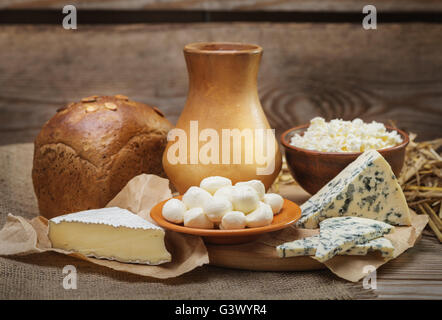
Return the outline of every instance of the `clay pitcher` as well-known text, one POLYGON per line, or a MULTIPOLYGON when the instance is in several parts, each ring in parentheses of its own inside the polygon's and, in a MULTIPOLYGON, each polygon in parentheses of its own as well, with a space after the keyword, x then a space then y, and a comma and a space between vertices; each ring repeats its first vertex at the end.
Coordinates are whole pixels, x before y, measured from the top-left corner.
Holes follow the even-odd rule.
POLYGON ((252 44, 228 43, 193 43, 185 46, 184 51, 189 77, 189 90, 186 104, 180 116, 175 129, 171 131, 168 138, 169 142, 163 155, 163 165, 166 173, 173 184, 182 195, 190 186, 198 185, 203 178, 210 176, 222 176, 230 178, 233 183, 255 179, 261 180, 268 190, 281 169, 281 156, 278 145, 261 106, 257 89, 257 76, 263 48, 252 44), (187 140, 177 144, 184 136, 187 140), (249 139, 252 133, 253 139, 249 139))

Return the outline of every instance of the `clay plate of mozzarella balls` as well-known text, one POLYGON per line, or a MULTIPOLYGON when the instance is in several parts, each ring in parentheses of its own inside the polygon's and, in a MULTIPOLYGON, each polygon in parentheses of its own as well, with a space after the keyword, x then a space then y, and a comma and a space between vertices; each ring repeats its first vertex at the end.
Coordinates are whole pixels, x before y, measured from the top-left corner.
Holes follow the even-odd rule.
POLYGON ((301 213, 299 207, 294 203, 275 193, 266 193, 264 184, 258 180, 254 180, 239 182, 233 185, 230 179, 219 176, 211 176, 202 180, 199 187, 195 186, 190 187, 183 195, 161 202, 151 210, 151 216, 160 226, 176 231, 193 234, 207 236, 224 233, 231 235, 238 232, 252 234, 273 231, 283 228, 297 221, 301 213))

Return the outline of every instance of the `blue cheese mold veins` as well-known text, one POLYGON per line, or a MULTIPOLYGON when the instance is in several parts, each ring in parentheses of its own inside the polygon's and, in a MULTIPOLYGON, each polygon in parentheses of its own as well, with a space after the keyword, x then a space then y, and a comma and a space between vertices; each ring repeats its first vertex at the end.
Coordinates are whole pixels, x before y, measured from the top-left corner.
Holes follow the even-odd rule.
POLYGON ((391 168, 384 158, 375 149, 365 152, 349 165, 338 175, 301 206, 302 212, 301 218, 296 225, 305 228, 317 228, 320 222, 330 217, 349 216, 364 217, 395 225, 411 225, 411 219, 407 203, 404 195, 391 168))

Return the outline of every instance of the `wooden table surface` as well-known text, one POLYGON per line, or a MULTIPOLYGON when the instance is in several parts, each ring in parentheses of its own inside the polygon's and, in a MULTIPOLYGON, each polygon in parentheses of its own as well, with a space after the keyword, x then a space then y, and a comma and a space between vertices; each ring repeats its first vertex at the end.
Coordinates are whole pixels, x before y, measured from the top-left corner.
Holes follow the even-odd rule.
MULTIPOLYGON (((63 30, 60 25, 0 25, 0 145, 23 142, 32 142, 43 123, 65 104, 93 94, 107 95, 124 94, 133 99, 158 106, 172 122, 176 121, 185 102, 187 90, 187 73, 182 52, 183 45, 197 41, 235 41, 257 43, 265 49, 259 76, 259 92, 266 115, 278 134, 293 126, 301 124, 318 115, 330 118, 375 120, 385 122, 393 121, 403 129, 417 133, 420 140, 442 137, 442 24, 436 23, 414 22, 381 24, 376 31, 365 31, 356 23, 299 22, 285 23, 256 23, 231 22, 227 23, 184 23, 97 25, 80 25, 77 30, 63 30)), ((379 299, 442 299, 442 246, 429 230, 425 230, 421 240, 416 246, 378 270, 377 292, 379 299)), ((4 3, 3 8, 25 8, 48 1, 21 1, 9 0, 4 3)), ((245 7, 238 6, 237 10, 245 10, 248 6, 260 10, 272 1, 249 1, 245 7)), ((428 1, 406 1, 409 10, 428 8, 428 1)), ((172 9, 190 2, 198 7, 204 1, 169 1, 172 9)), ((327 0, 330 10, 341 10, 336 1, 327 0)), ((377 2, 389 10, 397 1, 377 2)), ((143 2, 143 10, 160 2, 147 0, 143 2)), ((281 0, 278 10, 286 10, 290 5, 281 0)), ((312 1, 299 1, 306 6, 297 9, 308 8, 312 1)), ((234 1, 228 1, 229 10, 235 10, 234 1)), ((122 1, 114 1, 117 7, 122 1)), ((51 1, 57 7, 58 1, 51 1)))

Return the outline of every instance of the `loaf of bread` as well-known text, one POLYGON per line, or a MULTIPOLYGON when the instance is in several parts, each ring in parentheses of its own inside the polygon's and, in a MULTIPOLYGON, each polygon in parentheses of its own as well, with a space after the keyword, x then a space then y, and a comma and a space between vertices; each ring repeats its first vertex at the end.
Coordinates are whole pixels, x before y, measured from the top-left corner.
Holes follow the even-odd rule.
POLYGON ((41 216, 49 218, 77 211, 104 207, 127 183, 133 177, 143 173, 148 173, 164 176, 162 165, 162 155, 167 142, 167 133, 173 126, 158 109, 141 103, 132 101, 121 95, 115 96, 94 96, 85 98, 62 109, 44 125, 35 142, 32 176, 41 216))

